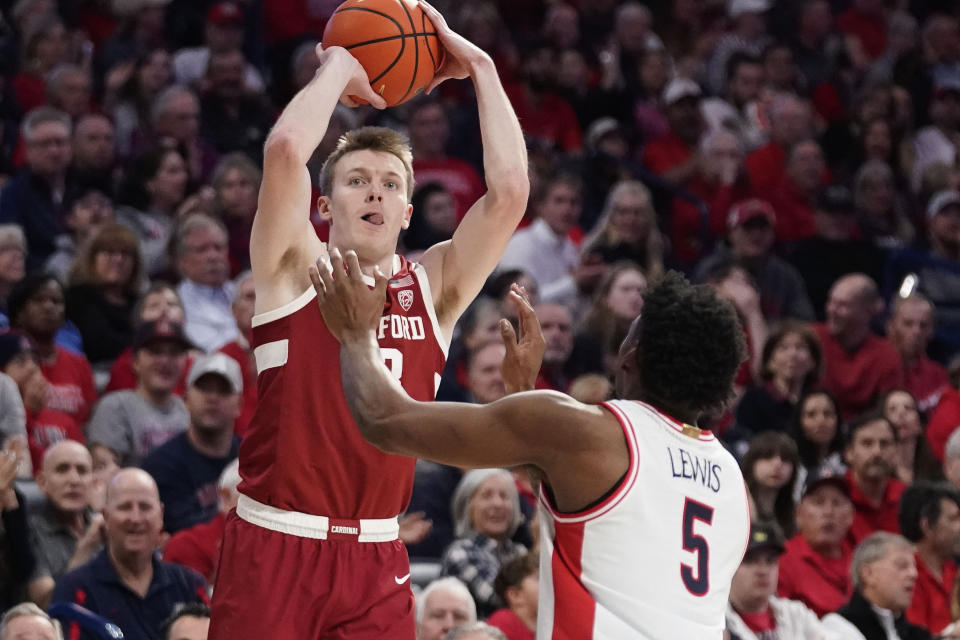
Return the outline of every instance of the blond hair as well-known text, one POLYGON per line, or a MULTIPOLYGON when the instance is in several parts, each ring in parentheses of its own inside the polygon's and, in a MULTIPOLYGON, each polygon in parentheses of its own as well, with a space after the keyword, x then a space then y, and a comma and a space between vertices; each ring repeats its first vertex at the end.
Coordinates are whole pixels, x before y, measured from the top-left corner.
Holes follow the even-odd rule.
POLYGON ((320 177, 320 183, 323 194, 327 196, 332 195, 334 170, 338 161, 352 151, 368 150, 392 154, 400 160, 404 167, 407 202, 411 201, 414 188, 414 180, 412 164, 413 158, 408 138, 404 135, 388 128, 367 126, 347 132, 341 136, 334 151, 328 157, 321 168, 320 177))

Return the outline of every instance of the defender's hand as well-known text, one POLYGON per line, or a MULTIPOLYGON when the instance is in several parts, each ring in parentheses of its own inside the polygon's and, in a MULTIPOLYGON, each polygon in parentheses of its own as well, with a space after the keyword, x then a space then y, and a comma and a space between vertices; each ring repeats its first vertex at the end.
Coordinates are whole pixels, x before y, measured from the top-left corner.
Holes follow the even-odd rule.
POLYGON ((507 351, 501 367, 502 376, 507 393, 511 393, 533 389, 540 369, 546 346, 539 322, 527 295, 523 288, 514 283, 507 298, 517 307, 518 317, 518 331, 514 330, 513 325, 506 319, 500 319, 500 332, 507 351))
POLYGON ((310 269, 310 277, 316 291, 318 304, 327 327, 340 343, 367 339, 377 326, 382 316, 388 280, 379 267, 375 268, 375 287, 371 290, 364 281, 356 252, 352 250, 347 251, 345 259, 335 247, 330 253, 330 265, 321 257, 310 269))

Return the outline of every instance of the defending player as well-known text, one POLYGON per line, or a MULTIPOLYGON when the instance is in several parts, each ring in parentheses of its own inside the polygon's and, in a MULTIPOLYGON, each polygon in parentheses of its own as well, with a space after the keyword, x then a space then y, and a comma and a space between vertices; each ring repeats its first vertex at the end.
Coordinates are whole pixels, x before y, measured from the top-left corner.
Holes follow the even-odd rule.
MULTIPOLYGON (((485 406, 413 401, 384 369, 374 338, 379 301, 387 282, 381 274, 372 293, 354 274, 356 255, 347 253, 348 277, 339 254, 311 274, 326 324, 340 341, 343 384, 350 409, 367 440, 386 452, 425 458, 450 465, 488 467, 532 464, 541 471, 541 579, 537 637, 542 640, 626 640, 721 639, 731 580, 746 550, 750 515, 739 465, 710 432, 693 427, 703 412, 726 401, 745 350, 742 330, 732 308, 707 289, 692 286, 673 272, 646 295, 642 314, 634 321, 620 351, 616 390, 621 399, 590 407, 554 391, 521 392, 485 406)), ((535 326, 532 309, 524 307, 528 326, 535 326)))
MULTIPOLYGON (((351 419, 339 380, 339 344, 323 324, 307 268, 327 252, 309 223, 310 181, 305 164, 322 138, 337 100, 352 105, 354 95, 382 108, 383 100, 371 90, 364 70, 345 49, 333 48, 318 52, 321 65, 314 79, 289 102, 266 142, 262 189, 251 238, 251 257, 257 298, 253 329, 253 347, 258 370, 259 405, 240 450, 241 494, 236 512, 228 517, 213 608, 210 638, 414 638, 409 561, 398 536, 397 515, 404 510, 410 497, 415 459, 384 454, 364 441, 351 419)), ((410 150, 403 137, 387 129, 366 128, 346 133, 323 167, 320 213, 331 222, 330 246, 355 248, 359 257, 354 274, 370 276, 376 268, 390 275, 390 285, 379 292, 378 349, 408 394, 421 400, 433 400, 453 326, 494 268, 525 209, 529 189, 525 148, 521 131, 489 56, 450 29, 437 11, 422 2, 446 51, 445 61, 432 87, 449 78, 471 77, 477 94, 488 191, 468 212, 450 241, 433 246, 416 265, 395 254, 399 232, 410 224, 413 181, 410 150)))

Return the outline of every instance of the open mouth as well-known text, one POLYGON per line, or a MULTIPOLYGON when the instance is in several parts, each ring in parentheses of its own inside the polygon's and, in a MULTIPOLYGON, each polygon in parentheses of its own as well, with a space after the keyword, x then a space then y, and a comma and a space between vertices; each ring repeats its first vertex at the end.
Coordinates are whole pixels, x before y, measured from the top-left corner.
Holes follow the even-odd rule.
POLYGON ((384 219, 382 214, 378 212, 370 212, 361 217, 364 221, 377 226, 380 226, 384 224, 384 219))

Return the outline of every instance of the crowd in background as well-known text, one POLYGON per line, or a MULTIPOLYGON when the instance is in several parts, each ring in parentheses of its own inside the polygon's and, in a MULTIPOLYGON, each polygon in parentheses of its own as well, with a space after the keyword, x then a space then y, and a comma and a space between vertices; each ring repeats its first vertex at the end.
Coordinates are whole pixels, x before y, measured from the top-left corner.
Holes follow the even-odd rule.
MULTIPOLYGON (((484 291, 457 325, 438 399, 486 404, 504 395, 499 319, 513 312, 504 302, 512 282, 522 283, 534 301, 547 347, 537 384, 594 404, 611 397, 619 347, 651 281, 673 268, 729 299, 742 319, 749 350, 729 406, 718 407, 708 423, 741 462, 751 500, 755 531, 731 595, 728 629, 734 638, 850 637, 849 623, 867 639, 893 628, 902 640, 938 635, 960 616, 956 562, 960 549, 960 251, 960 6, 952 0, 480 0, 434 2, 453 27, 491 56, 526 135, 532 191, 525 218, 484 291)), ((261 179, 262 145, 280 109, 316 73, 316 47, 335 0, 0 0, 0 456, 0 611, 13 607, 7 627, 43 613, 17 602, 76 603, 120 626, 129 638, 157 638, 177 604, 202 628, 226 513, 236 501, 238 445, 257 406, 256 370, 249 344, 255 299, 248 242, 261 179)), ((401 533, 416 567, 427 568, 417 606, 419 637, 432 640, 463 624, 497 638, 481 618, 515 640, 532 637, 536 616, 536 490, 524 470, 462 470, 422 461, 401 533)), ((313 178, 343 132, 369 123, 406 131, 414 153, 414 215, 398 250, 411 258, 448 237, 485 188, 476 102, 470 81, 452 81, 387 111, 338 107, 309 166, 313 178)), ((324 240, 329 230, 315 208, 304 212, 324 240)))

